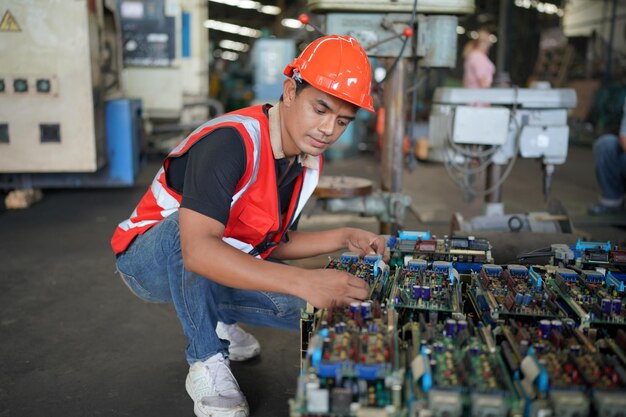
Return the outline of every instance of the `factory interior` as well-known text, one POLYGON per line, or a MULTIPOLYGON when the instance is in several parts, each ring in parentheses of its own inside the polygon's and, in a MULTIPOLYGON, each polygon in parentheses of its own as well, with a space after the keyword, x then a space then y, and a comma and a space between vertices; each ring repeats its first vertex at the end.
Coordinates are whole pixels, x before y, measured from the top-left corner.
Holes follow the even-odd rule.
POLYGON ((0 417, 51 416, 376 417, 626 417, 626 113, 626 2, 615 0, 76 0, 4 0, 0 5, 0 376, 0 417), (373 111, 359 110, 338 139, 323 151, 323 173, 296 221, 299 233, 350 227, 385 237, 385 253, 362 256, 347 249, 285 262, 298 268, 345 270, 367 283, 368 297, 350 305, 306 306, 292 330, 241 323, 240 328, 257 338, 261 351, 242 361, 231 358, 230 368, 247 402, 245 409, 208 411, 204 400, 190 398, 186 336, 173 303, 148 303, 131 292, 117 270, 111 238, 151 190, 167 156, 198 127, 234 111, 268 103, 278 108, 287 79, 282 70, 319 38, 329 35, 350 36, 361 46, 372 69, 367 83, 373 111), (471 75, 473 54, 480 54, 483 75, 471 75), (617 183, 618 198, 606 188, 617 183))

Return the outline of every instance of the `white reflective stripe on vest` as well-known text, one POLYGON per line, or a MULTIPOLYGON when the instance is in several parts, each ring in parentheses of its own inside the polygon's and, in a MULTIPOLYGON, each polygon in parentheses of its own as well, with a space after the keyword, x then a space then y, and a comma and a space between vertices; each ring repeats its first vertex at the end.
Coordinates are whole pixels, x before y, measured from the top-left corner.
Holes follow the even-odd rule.
POLYGON ((169 193, 167 189, 163 187, 163 186, 159 180, 162 174, 164 176, 164 169, 163 167, 158 171, 157 175, 153 181, 151 187, 151 191, 153 195, 158 206, 162 208, 161 214, 164 218, 173 213, 180 205, 177 199, 169 193))
POLYGON ((293 216, 292 217, 292 224, 296 220, 306 204, 308 200, 313 193, 318 183, 319 177, 319 170, 307 169, 305 175, 297 206, 293 216))
MULTIPOLYGON (((251 244, 247 243, 244 242, 234 238, 228 237, 223 237, 222 239, 223 241, 236 249, 246 253, 250 253, 254 248, 251 244)), ((256 255, 257 258, 261 258, 260 255, 256 255)))
POLYGON ((137 223, 133 222, 129 219, 127 219, 119 224, 118 227, 125 231, 127 231, 133 228, 143 227, 147 225, 151 225, 152 224, 157 223, 161 220, 146 220, 138 222, 137 223))
POLYGON ((183 150, 191 137, 202 132, 205 129, 222 123, 231 122, 238 123, 244 126, 253 142, 253 171, 249 180, 232 198, 231 207, 251 185, 256 181, 260 164, 259 164, 261 141, 261 132, 259 120, 251 117, 234 114, 229 114, 217 118, 207 122, 196 129, 192 133, 170 152, 170 155, 176 154, 183 150))

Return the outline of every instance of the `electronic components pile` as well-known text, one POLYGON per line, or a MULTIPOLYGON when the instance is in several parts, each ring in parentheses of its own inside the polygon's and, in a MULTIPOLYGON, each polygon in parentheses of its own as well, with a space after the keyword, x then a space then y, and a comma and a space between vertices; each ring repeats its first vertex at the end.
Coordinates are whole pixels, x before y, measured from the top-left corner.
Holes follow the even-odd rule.
POLYGON ((464 237, 437 239, 424 232, 401 232, 389 241, 391 259, 389 267, 374 255, 360 259, 354 254, 347 253, 329 262, 328 268, 346 270, 367 281, 370 287, 370 300, 350 305, 302 313, 303 362, 296 395, 290 402, 291 417, 459 417, 626 416, 626 316, 624 284, 626 280, 626 253, 611 247, 610 243, 581 242, 571 247, 559 244, 528 257, 548 256, 550 260, 546 265, 497 265, 491 257, 491 246, 487 240, 464 237))

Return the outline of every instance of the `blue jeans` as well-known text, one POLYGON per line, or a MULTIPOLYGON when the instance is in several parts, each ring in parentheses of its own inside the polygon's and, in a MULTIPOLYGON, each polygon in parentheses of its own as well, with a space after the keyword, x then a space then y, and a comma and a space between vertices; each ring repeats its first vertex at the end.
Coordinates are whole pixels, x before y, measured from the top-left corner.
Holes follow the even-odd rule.
POLYGON ((601 203, 608 206, 616 206, 623 203, 624 194, 626 182, 626 154, 621 147, 617 136, 608 134, 602 136, 594 143, 593 148, 594 158, 596 166, 596 175, 601 191, 601 203))
POLYGON ((215 331, 217 322, 221 321, 228 324, 240 322, 256 326, 269 326, 290 329, 299 329, 300 310, 305 306, 305 302, 297 297, 283 294, 236 289, 222 285, 189 271, 184 268, 179 236, 179 216, 176 212, 136 238, 126 251, 117 257, 117 268, 123 280, 134 294, 145 301, 159 303, 173 302, 178 317, 189 343, 186 349, 186 356, 189 364, 207 359, 217 353, 228 355, 228 342, 218 338, 215 331))

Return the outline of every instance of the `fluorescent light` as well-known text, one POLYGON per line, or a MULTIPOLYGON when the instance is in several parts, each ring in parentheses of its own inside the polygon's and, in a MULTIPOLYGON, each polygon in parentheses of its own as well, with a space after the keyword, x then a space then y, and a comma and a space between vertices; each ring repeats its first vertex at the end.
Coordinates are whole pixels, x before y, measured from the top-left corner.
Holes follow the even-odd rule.
POLYGON ((235 53, 237 52, 227 51, 223 51, 221 55, 221 58, 229 61, 235 61, 239 58, 239 54, 235 53))
POLYGON ((264 5, 259 9, 257 9, 261 12, 267 14, 273 15, 277 15, 281 13, 281 8, 277 6, 269 5, 264 5))
POLYGON ((220 48, 229 49, 240 52, 247 52, 250 48, 248 44, 231 40, 225 39, 219 42, 219 46, 220 48))
POLYGON ((563 9, 558 7, 556 4, 550 3, 534 0, 515 0, 515 6, 527 9, 533 8, 541 13, 550 14, 555 14, 562 18, 564 13, 563 9))
POLYGON ((261 13, 273 15, 277 15, 281 13, 281 8, 276 6, 270 5, 264 5, 257 1, 249 0, 209 0, 209 2, 213 2, 227 5, 244 9, 255 10, 261 13))
POLYGON ((244 9, 251 9, 255 10, 261 7, 261 5, 259 2, 248 0, 242 0, 238 2, 237 7, 244 9))
POLYGON ((221 31, 240 35, 255 38, 259 38, 261 35, 261 31, 251 28, 234 24, 209 19, 204 22, 204 26, 209 29, 221 31))
POLYGON ((286 18, 281 20, 281 24, 285 27, 295 29, 299 29, 304 25, 300 21, 296 19, 286 18))

